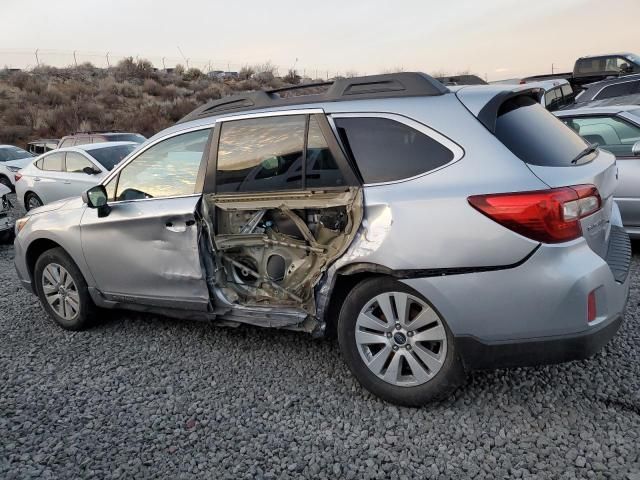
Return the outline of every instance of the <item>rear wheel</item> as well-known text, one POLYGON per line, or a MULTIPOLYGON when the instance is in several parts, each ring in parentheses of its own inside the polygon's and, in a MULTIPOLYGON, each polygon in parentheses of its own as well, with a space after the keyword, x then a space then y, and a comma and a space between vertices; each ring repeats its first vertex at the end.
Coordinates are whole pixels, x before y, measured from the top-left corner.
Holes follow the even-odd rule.
POLYGON ((96 312, 96 308, 89 294, 86 282, 78 268, 73 261, 63 249, 57 248, 44 252, 37 260, 34 271, 34 278, 35 288, 43 306, 52 319, 63 328, 70 330, 80 330, 86 327, 96 312))
POLYGON ((38 195, 32 192, 28 192, 25 196, 25 209, 28 211, 33 210, 31 209, 37 208, 43 205, 43 204, 42 200, 38 197, 38 195))
POLYGON ((338 338, 343 355, 351 371, 365 388, 385 400, 405 406, 418 406, 446 397, 459 385, 464 376, 464 370, 456 352, 453 337, 445 321, 428 302, 414 290, 402 283, 390 278, 367 279, 356 286, 348 295, 341 309, 338 324, 338 338))
POLYGON ((8 178, 4 176, 0 176, 0 184, 5 186, 8 188, 12 191, 14 191, 13 185, 12 184, 8 178))

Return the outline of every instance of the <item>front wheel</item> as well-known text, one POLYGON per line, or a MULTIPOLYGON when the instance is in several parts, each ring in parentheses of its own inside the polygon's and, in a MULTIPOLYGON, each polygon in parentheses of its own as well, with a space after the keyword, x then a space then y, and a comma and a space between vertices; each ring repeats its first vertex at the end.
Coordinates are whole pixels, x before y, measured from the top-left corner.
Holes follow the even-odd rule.
POLYGON ((11 229, 0 232, 0 244, 10 244, 14 239, 14 233, 13 229, 11 229))
POLYGON ((459 385, 464 377, 464 370, 457 355, 452 335, 444 320, 426 300, 410 287, 393 279, 377 277, 363 281, 351 290, 344 302, 340 312, 338 324, 338 339, 342 353, 352 373, 365 388, 383 399, 396 404, 407 406, 420 406, 446 397, 459 385))
POLYGON ((96 308, 89 294, 86 282, 80 271, 68 254, 61 248, 54 248, 43 253, 37 260, 34 271, 34 278, 35 288, 43 306, 51 318, 64 329, 73 330, 81 330, 85 328, 96 313, 96 308))

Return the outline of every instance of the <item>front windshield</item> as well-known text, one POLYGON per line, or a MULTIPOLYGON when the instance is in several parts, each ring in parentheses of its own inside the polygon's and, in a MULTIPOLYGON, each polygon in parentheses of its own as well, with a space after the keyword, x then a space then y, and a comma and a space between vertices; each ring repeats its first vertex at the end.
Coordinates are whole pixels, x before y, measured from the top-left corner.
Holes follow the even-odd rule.
POLYGON ((106 147, 88 150, 87 153, 97 160, 103 167, 110 171, 111 170, 130 153, 138 146, 136 145, 116 145, 118 146, 106 147))
POLYGON ((32 154, 18 147, 9 146, 11 147, 4 147, 0 148, 0 162, 3 162, 32 157, 34 156, 32 154))

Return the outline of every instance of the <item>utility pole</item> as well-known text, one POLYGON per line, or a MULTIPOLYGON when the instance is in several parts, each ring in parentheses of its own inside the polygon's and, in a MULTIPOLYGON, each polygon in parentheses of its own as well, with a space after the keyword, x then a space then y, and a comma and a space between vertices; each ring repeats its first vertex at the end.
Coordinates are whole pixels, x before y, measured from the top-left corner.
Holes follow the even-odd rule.
POLYGON ((554 63, 552 63, 551 69, 551 73, 554 74, 554 63))
POLYGON ((162 61, 163 69, 166 73, 165 57, 162 57, 162 61))
POLYGON ((109 56, 109 52, 107 52, 106 55, 106 60, 108 68, 110 68, 109 56))
POLYGON ((39 62, 38 53, 39 49, 36 49, 35 52, 35 56, 37 65, 39 68, 39 62))
POLYGON ((76 52, 74 49, 73 54, 75 66, 77 69, 77 63, 76 52))

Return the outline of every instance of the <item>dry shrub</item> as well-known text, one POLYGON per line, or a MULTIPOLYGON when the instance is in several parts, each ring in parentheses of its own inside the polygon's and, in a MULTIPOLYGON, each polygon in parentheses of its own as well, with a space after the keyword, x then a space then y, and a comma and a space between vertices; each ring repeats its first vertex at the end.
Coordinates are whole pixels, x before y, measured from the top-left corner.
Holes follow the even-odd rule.
POLYGON ((222 92, 220 87, 216 85, 211 85, 203 90, 197 93, 195 97, 198 103, 205 103, 211 100, 220 99, 222 96, 222 92))

